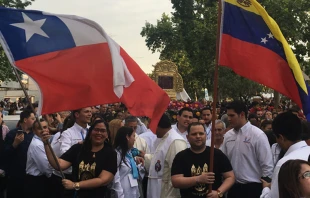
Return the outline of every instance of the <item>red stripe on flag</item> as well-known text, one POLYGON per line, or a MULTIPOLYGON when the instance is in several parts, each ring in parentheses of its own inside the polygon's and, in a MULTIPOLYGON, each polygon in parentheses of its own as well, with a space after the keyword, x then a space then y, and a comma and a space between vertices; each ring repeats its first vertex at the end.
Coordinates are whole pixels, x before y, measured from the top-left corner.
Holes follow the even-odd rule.
POLYGON ((16 62, 16 65, 23 71, 33 78, 39 84, 43 97, 43 103, 42 114, 46 114, 66 110, 73 110, 78 108, 110 103, 117 100, 117 98, 113 91, 113 82, 112 63, 109 49, 107 43, 103 44, 82 46, 66 50, 49 53, 22 60, 16 62))
POLYGON ((219 65, 230 67, 238 74, 246 78, 250 79, 273 89, 289 97, 295 101, 297 101, 297 104, 301 106, 301 102, 297 86, 291 70, 287 62, 281 57, 277 54, 270 50, 261 46, 257 45, 237 39, 226 34, 222 34, 220 57, 219 65))
POLYGON ((156 132, 157 124, 161 117, 167 109, 170 102, 170 99, 164 90, 160 88, 157 84, 144 73, 133 59, 121 48, 121 55, 126 63, 130 72, 133 76, 135 80, 132 85, 125 89, 123 95, 121 99, 125 105, 129 108, 131 114, 135 115, 139 115, 143 116, 144 115, 152 118, 149 128, 155 133, 156 132))
POLYGON ((46 114, 66 110, 72 110, 95 105, 119 102, 123 102, 128 108, 132 115, 139 116, 147 116, 153 119, 150 127, 153 132, 155 132, 159 119, 165 111, 168 105, 170 100, 166 93, 153 81, 149 78, 124 50, 121 49, 121 55, 125 61, 128 68, 135 80, 128 88, 124 88, 123 96, 120 99, 115 95, 113 87, 113 75, 112 62, 108 45, 106 43, 100 44, 76 47, 68 50, 58 51, 22 60, 16 62, 16 66, 33 78, 39 84, 43 97, 43 103, 42 114, 46 114))

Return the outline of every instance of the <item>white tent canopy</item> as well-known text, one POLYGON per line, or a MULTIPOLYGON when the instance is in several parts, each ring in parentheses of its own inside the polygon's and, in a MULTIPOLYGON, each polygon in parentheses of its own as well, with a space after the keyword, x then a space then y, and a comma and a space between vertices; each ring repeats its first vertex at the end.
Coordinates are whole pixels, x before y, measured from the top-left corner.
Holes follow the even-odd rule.
POLYGON ((183 91, 176 94, 176 98, 177 100, 181 100, 187 102, 188 100, 192 100, 191 99, 184 88, 183 87, 183 91))

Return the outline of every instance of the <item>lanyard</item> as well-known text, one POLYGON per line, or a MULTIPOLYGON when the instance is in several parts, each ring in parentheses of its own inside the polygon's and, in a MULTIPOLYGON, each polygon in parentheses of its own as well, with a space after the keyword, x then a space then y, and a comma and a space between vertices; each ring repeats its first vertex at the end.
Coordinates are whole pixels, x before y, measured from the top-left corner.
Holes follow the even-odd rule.
POLYGON ((126 158, 130 161, 130 165, 132 170, 132 174, 134 179, 138 179, 139 175, 137 165, 136 167, 136 163, 131 153, 126 153, 126 158))
POLYGON ((209 128, 210 124, 207 128, 206 126, 206 129, 207 137, 210 133, 212 128, 211 126, 209 130, 209 128))
MULTIPOLYGON (((83 142, 85 140, 83 132, 83 128, 80 132, 83 142)), ((87 129, 86 129, 86 131, 89 131, 87 129)), ((86 132, 86 133, 87 136, 87 132, 86 132)))

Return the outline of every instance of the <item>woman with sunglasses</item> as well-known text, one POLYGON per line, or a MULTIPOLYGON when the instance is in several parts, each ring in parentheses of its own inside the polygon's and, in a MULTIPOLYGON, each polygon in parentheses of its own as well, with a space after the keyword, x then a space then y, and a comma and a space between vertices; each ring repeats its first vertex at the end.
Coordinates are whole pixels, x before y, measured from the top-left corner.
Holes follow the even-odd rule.
POLYGON ((289 160, 283 164, 279 172, 278 182, 279 186, 279 198, 310 198, 310 163, 306 161, 302 160, 289 160))
MULTIPOLYGON (((107 197, 106 194, 108 192, 107 185, 112 181, 117 170, 117 156, 115 150, 105 142, 108 136, 108 129, 106 124, 101 120, 97 120, 91 126, 83 144, 78 144, 74 145, 58 159, 57 159, 61 169, 64 170, 72 166, 72 171, 73 181, 63 179, 62 183, 65 188, 69 190, 74 190, 78 198, 82 198, 86 197, 97 198, 107 197)), ((44 134, 43 140, 45 145, 44 147, 49 161, 53 168, 58 169, 56 163, 53 158, 46 141, 48 141, 48 134, 44 134)))

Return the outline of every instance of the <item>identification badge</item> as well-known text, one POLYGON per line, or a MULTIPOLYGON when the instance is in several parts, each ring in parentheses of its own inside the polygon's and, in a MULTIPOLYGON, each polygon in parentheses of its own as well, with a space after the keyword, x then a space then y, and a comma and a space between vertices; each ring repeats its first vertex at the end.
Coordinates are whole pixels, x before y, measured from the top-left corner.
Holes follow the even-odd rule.
POLYGON ((131 187, 135 187, 138 186, 138 182, 137 179, 134 179, 132 174, 128 174, 128 176, 131 187))

